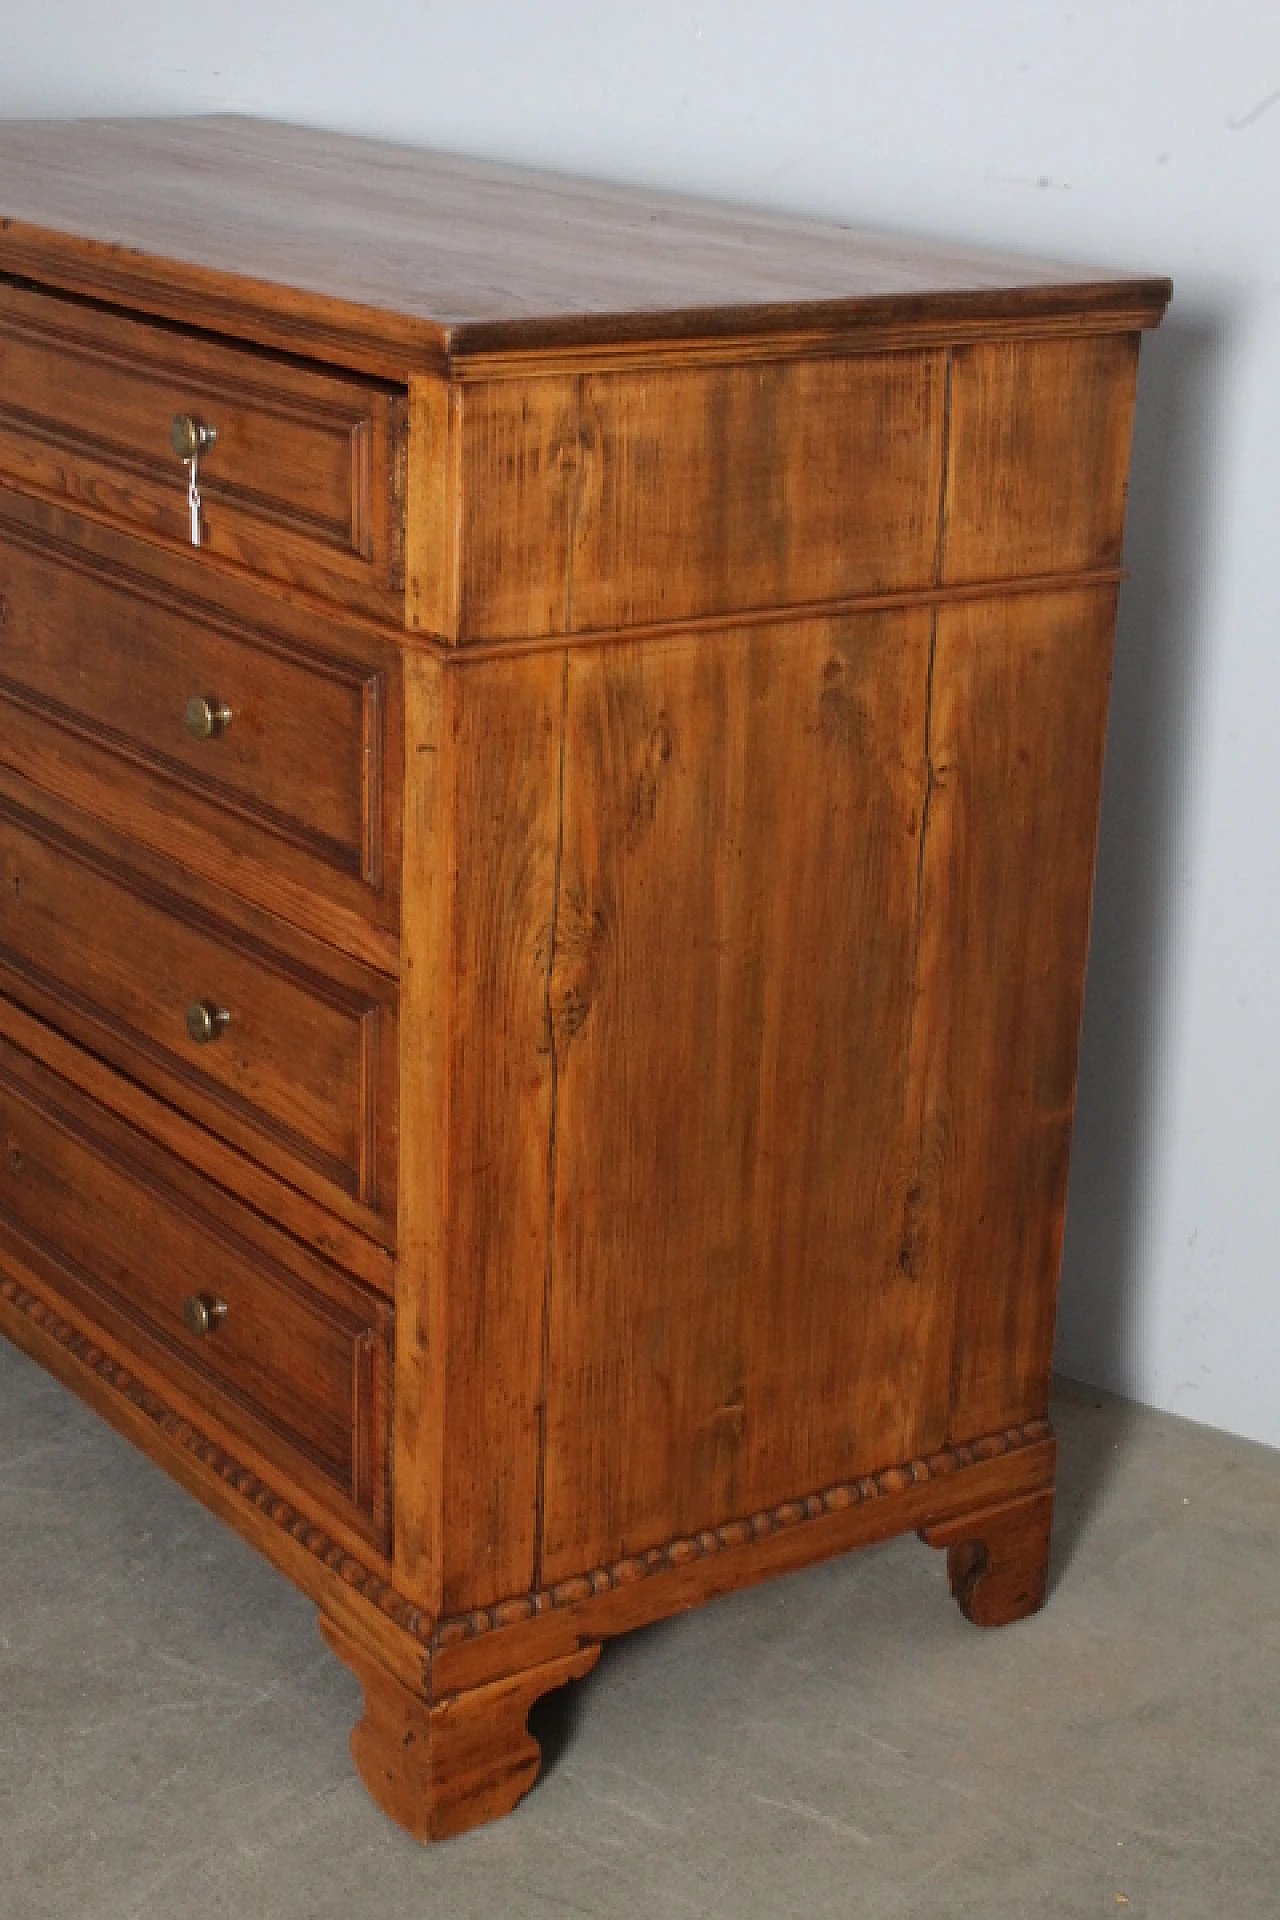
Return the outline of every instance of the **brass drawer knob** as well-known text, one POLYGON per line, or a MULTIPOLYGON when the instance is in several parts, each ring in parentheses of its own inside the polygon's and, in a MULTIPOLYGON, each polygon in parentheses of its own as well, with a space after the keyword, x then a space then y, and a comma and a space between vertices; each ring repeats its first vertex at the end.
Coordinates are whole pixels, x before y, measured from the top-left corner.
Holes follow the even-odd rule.
POLYGON ((215 428, 199 421, 192 415, 183 413, 174 417, 171 427, 171 443, 178 458, 185 463, 193 462, 216 444, 217 433, 215 428))
POLYGON ((233 717, 232 710, 225 702, 212 697, 193 696, 186 701, 184 713, 186 729, 194 739, 205 740, 220 737, 230 725, 233 717))
POLYGON ((185 1017, 186 1030, 191 1040, 197 1044, 205 1045, 217 1040, 230 1024, 230 1011, 206 1000, 192 1003, 186 1008, 185 1017))
POLYGON ((226 1317, 228 1310, 227 1303, 216 1296, 203 1292, 190 1295, 184 1303, 184 1321, 190 1333, 196 1337, 206 1337, 216 1332, 226 1317))

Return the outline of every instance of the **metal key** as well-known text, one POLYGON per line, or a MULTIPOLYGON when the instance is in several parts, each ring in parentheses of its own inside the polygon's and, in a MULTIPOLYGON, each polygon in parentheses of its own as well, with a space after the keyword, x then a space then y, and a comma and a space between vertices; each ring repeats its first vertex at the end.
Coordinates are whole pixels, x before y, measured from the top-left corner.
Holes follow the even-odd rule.
POLYGON ((187 413, 174 417, 171 429, 171 441, 175 451, 188 471, 188 501, 190 516, 190 534, 192 546, 199 548, 202 542, 202 522, 198 472, 200 455, 217 443, 216 429, 200 422, 187 413))
POLYGON ((192 458, 188 464, 189 472, 188 498, 190 514, 190 535, 192 547, 199 547, 201 542, 201 520, 200 497, 198 487, 198 456, 192 458))

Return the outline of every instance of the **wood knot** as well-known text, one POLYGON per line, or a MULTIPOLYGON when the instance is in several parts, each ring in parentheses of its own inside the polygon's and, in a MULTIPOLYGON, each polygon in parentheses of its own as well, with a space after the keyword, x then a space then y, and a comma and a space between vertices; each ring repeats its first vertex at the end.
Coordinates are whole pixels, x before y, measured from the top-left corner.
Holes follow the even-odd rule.
POLYGON ((558 1056, 585 1026, 602 981, 609 936, 609 920, 603 908, 589 909, 582 894, 574 889, 562 898, 557 924, 549 937, 548 1029, 543 1050, 554 1050, 558 1056))
POLYGON ((674 749, 674 737, 668 716, 663 711, 658 716, 640 750, 632 783, 626 830, 628 845, 633 846, 653 821, 656 815, 662 769, 670 762, 674 749))
POLYGON ((917 1278, 922 1270, 922 1244, 924 1236, 924 1187, 918 1179, 909 1186, 904 1197, 903 1212, 896 1263, 899 1271, 908 1278, 917 1278))
POLYGON ((845 751, 856 752, 864 748, 870 729, 870 719, 865 702, 850 684, 849 665, 842 657, 828 658, 822 670, 822 683, 818 696, 816 730, 822 738, 845 751))
POLYGON ((593 427, 586 422, 568 424, 560 430, 550 446, 549 463, 567 480, 585 471, 595 451, 596 439, 593 427))

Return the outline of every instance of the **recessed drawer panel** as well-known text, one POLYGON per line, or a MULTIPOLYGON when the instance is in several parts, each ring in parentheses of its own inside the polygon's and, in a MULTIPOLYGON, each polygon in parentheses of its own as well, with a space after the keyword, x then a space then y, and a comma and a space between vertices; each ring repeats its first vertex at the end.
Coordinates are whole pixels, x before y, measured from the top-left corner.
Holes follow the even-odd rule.
POLYGON ((148 536, 193 545, 187 467, 174 441, 175 423, 190 422, 208 438, 197 463, 199 546, 209 554, 403 621, 403 453, 406 398, 399 390, 18 289, 0 286, 0 473, 148 536))
POLYGON ((369 971, 325 953, 326 973, 283 932, 281 947, 267 945, 5 803, 0 803, 0 989, 306 1190, 390 1235, 394 1215, 395 1001, 393 988, 369 971))
POLYGON ((371 766, 378 758, 382 674, 369 666, 277 636, 238 628, 191 605, 166 605, 159 595, 0 531, 0 679, 19 695, 120 746, 316 852, 337 867, 376 885, 382 863, 376 794, 369 793, 371 766))
POLYGON ((76 1311, 172 1382, 199 1408, 279 1464, 318 1500, 379 1544, 387 1537, 388 1382, 391 1314, 389 1306, 294 1244, 0 1041, 0 1260, 21 1264, 76 1311))
POLYGON ((90 522, 0 489, 0 759, 36 783, 213 879, 360 952, 383 951, 398 926, 399 659, 395 640, 291 607, 257 587, 222 579, 217 600, 197 596, 191 562, 152 551, 90 522))

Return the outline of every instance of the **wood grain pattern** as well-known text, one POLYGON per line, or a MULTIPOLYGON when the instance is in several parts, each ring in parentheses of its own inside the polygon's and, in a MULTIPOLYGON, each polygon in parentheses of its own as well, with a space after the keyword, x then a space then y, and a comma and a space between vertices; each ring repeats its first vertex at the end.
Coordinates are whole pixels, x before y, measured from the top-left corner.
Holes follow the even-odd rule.
POLYGON ((957 1518, 973 1533, 974 1516, 1052 1486, 1056 1445, 1042 1421, 904 1465, 667 1546, 637 1562, 623 1562, 468 1615, 435 1622, 391 1584, 385 1567, 363 1544, 353 1553, 183 1414, 25 1286, 0 1273, 0 1328, 152 1456, 314 1598, 330 1618, 351 1623, 359 1639, 413 1691, 427 1681, 433 1698, 469 1690, 579 1648, 585 1638, 615 1635, 749 1584, 917 1527, 923 1535, 957 1518))
POLYGON ((918 1392, 934 1409, 947 1408, 947 1436, 958 1441, 1011 1422, 1041 1417, 1047 1409, 1056 1287, 1060 1265, 1115 601, 1113 590, 959 605, 938 614, 930 735, 931 797, 922 871, 918 1079, 922 1104, 921 1258, 933 1269, 947 1318, 938 1322, 918 1392))
POLYGON ((924 1527, 920 1534, 927 1544, 947 1550, 949 1581, 953 1595, 966 1619, 982 1627, 999 1627, 1027 1617, 1045 1605, 1055 1490, 1050 1486, 1031 1495, 924 1527))
POLYGON ((232 1434, 243 1436, 380 1546, 387 1543, 390 1521, 387 1473, 389 1308, 334 1269, 290 1247, 284 1235, 255 1228, 243 1209, 183 1171, 167 1154, 100 1112, 0 1039, 0 1241, 7 1267, 28 1271, 72 1310, 137 1354, 232 1434), (183 1302, 195 1290, 221 1298, 229 1309, 219 1330, 201 1340, 184 1325, 183 1302))
POLYGON ((358 1770, 373 1799, 395 1822, 421 1841, 450 1838, 510 1812, 535 1781, 542 1762, 540 1748, 526 1726, 530 1710, 540 1696, 588 1674, 600 1656, 598 1643, 434 1705, 390 1672, 356 1640, 321 1614, 320 1626, 328 1646, 359 1676, 364 1694, 364 1715, 352 1734, 352 1752, 358 1770))
POLYGON ((181 1112, 159 1092, 154 1092, 6 996, 0 998, 0 1033, 24 1053, 151 1138, 164 1145, 184 1163, 235 1194, 263 1216, 279 1224, 301 1242, 388 1298, 395 1296, 396 1257, 390 1249, 367 1237, 368 1219, 361 1217, 362 1231, 333 1210, 333 1191, 327 1190, 328 1205, 316 1201, 267 1167, 181 1112))
MULTIPOLYGON (((447 1462, 448 1317, 451 1289, 449 1226, 450 1062, 455 1000, 445 985, 450 979, 455 883, 454 685, 438 659, 412 649, 404 659, 407 728, 413 747, 405 768, 404 819, 406 948, 401 983, 401 1064, 396 1299, 394 1472, 397 1492, 394 1554, 396 1586, 434 1619, 442 1612, 446 1557, 444 1496, 447 1462)), ((458 1269, 457 1286, 466 1291, 466 1271, 458 1269)))
POLYGON ((366 1539, 354 1536, 339 1512, 325 1511, 325 1525, 317 1525, 315 1501, 309 1490, 291 1484, 288 1499, 280 1493, 280 1471, 263 1466, 251 1445, 210 1434, 211 1423, 189 1405, 180 1390, 153 1373, 144 1357, 119 1359, 110 1333, 82 1328, 66 1310, 9 1273, 0 1271, 0 1331, 146 1454, 338 1620, 353 1622, 393 1671, 404 1673, 411 1685, 421 1678, 424 1649, 431 1639, 431 1624, 391 1586, 388 1560, 366 1539))
POLYGON ((545 1575, 556 1577, 925 1449, 908 1387, 919 1361, 914 1339, 929 1281, 900 1258, 912 1175, 905 1100, 925 765, 930 616, 924 611, 570 657, 562 870, 552 991, 557 1058, 556 1233, 550 1312, 545 1575))
POLYGON ((199 604, 176 605, 166 593, 148 599, 137 577, 122 578, 105 567, 85 567, 76 549, 25 542, 12 528, 0 528, 0 684, 8 698, 131 755, 212 803, 240 813, 323 862, 376 888, 382 883, 382 703, 394 655, 380 668, 325 651, 315 635, 304 646, 256 627, 248 631, 210 617, 199 604), (190 697, 216 699, 232 711, 226 731, 213 739, 194 740, 183 722, 190 697))
POLYGON ((352 1750, 375 1799, 418 1837, 440 1837, 506 1812, 537 1774, 532 1700, 593 1663, 603 1640, 754 1581, 914 1528, 946 1552, 957 1601, 981 1625, 1024 1617, 1044 1599, 1055 1464, 1047 1398, 1138 335, 1161 316, 1168 282, 1060 269, 235 120, 0 127, 0 1324, 315 1598, 367 1698, 352 1750), (219 427, 203 476, 209 545, 193 552, 167 424, 180 409, 219 427), (197 746, 181 729, 190 694, 229 701, 231 731, 197 746), (233 1023, 211 1050, 186 1041, 188 999, 228 1004, 233 1023), (213 1333, 188 1330, 181 1308, 196 1288, 229 1306, 213 1333))
POLYGON ((599 1568, 591 1568, 556 1584, 438 1624, 433 1638, 432 1685, 446 1691, 479 1685, 591 1637, 616 1635, 752 1584, 891 1537, 963 1516, 972 1529, 973 1514, 1052 1486, 1057 1448, 1047 1422, 1035 1422, 783 1502, 775 1508, 744 1515, 599 1568))
POLYGON ((1022 341, 957 348, 953 357, 949 462, 940 580, 949 585, 995 578, 1008 573, 1050 574, 1120 563, 1139 340, 1137 333, 1119 333, 1082 341, 1022 341))
POLYGON ((620 627, 921 587, 933 581, 942 450, 945 357, 939 354, 872 355, 792 364, 553 377, 466 387, 461 398, 460 484, 464 534, 460 558, 459 635, 471 642, 620 627))
POLYGON ((461 396, 458 386, 436 377, 420 376, 410 381, 408 406, 406 548, 406 626, 455 642, 458 632, 460 517, 462 511, 460 406, 461 396))
POLYGON ((454 886, 447 990, 450 1001, 448 1114, 446 1424, 443 1500, 446 1553, 442 1598, 446 1613, 485 1603, 534 1584, 544 1285, 548 1254, 550 1157, 555 1061, 548 1037, 548 981, 555 912, 564 667, 560 657, 495 662, 459 677, 450 699, 454 886))
POLYGON ((0 800, 0 986, 16 1002, 46 1016, 182 1108, 316 1193, 357 1203, 364 1225, 394 1233, 397 1054, 395 995, 378 977, 347 964, 322 974, 277 948, 250 945, 238 931, 147 882, 0 800), (196 1002, 215 1005, 229 1016, 226 1030, 208 1045, 192 1041, 185 1024, 186 1008, 196 1002))
POLYGON ((404 428, 405 401, 396 391, 198 339, 0 283, 0 474, 8 481, 184 549, 190 546, 186 468, 169 443, 171 421, 185 413, 216 429, 217 441, 199 461, 203 553, 266 576, 299 581, 376 614, 401 618, 404 501, 397 489, 397 441, 404 428))
POLYGON ((1076 327, 1090 313, 1141 310, 1140 324, 1155 324, 1169 295, 1168 281, 1110 274, 605 184, 240 118, 0 126, 0 270, 204 327, 403 379, 405 372, 484 351, 692 340, 751 331, 777 338, 806 328, 836 339, 876 323, 1033 322, 1042 315, 1076 327))
POLYGON ((0 489, 0 765, 125 837, 167 855, 203 889, 225 887, 393 974, 399 964, 400 825, 403 731, 399 654, 393 635, 312 607, 295 606, 224 575, 211 582, 196 555, 162 553, 66 512, 0 489), (233 709, 232 726, 216 741, 193 742, 182 723, 186 698, 193 693, 226 699, 233 709))

